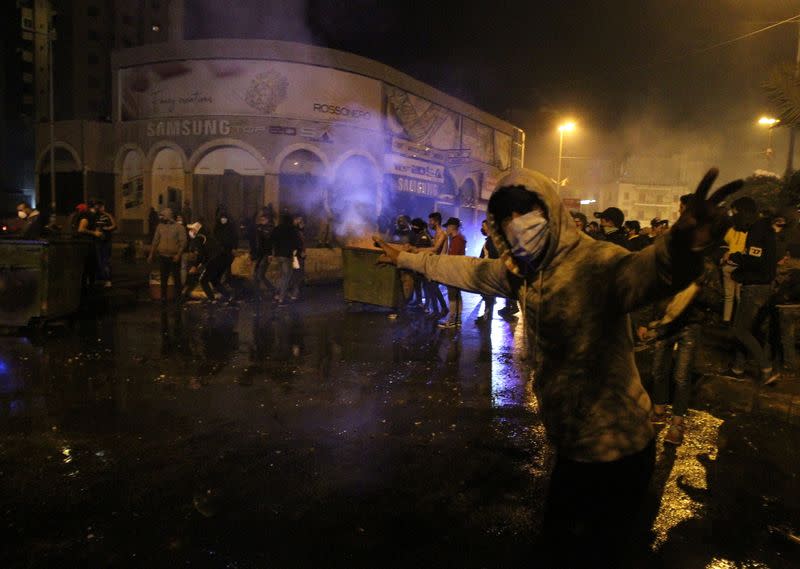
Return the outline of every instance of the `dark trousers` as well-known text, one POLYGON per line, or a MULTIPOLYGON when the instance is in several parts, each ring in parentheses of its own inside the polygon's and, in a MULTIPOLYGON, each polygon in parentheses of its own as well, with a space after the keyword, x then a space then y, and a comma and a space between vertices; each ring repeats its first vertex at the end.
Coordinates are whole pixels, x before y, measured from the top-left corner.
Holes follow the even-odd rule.
POLYGON ((263 284, 269 292, 275 290, 272 284, 266 276, 269 266, 269 258, 266 254, 257 259, 253 272, 254 284, 257 293, 260 289, 260 285, 263 284))
POLYGON ((167 301, 168 282, 170 274, 173 276, 176 295, 182 288, 181 284, 180 261, 174 261, 173 257, 163 256, 159 256, 160 279, 161 295, 162 302, 167 301))
POLYGON ((489 319, 493 318, 494 312, 495 300, 496 300, 494 296, 486 295, 482 296, 484 303, 484 315, 489 319))
POLYGON ((767 323, 768 309, 768 303, 771 293, 771 285, 742 285, 739 302, 734 319, 734 334, 740 346, 737 350, 736 357, 733 368, 737 371, 744 371, 745 355, 743 348, 758 365, 761 371, 771 370, 772 366, 766 344, 766 336, 762 342, 757 339, 756 334, 761 335, 761 329, 767 323))
POLYGON ((652 365, 653 385, 653 403, 660 405, 665 405, 669 402, 670 386, 670 369, 675 383, 675 389, 673 401, 673 415, 680 416, 685 416, 688 410, 691 388, 691 375, 698 341, 699 325, 688 325, 673 336, 655 342, 652 365), (674 365, 670 365, 674 349, 677 343, 677 350, 674 365))
POLYGON ((543 534, 551 567, 566 568, 623 567, 626 549, 632 541, 636 541, 634 534, 640 519, 647 490, 655 466, 655 440, 642 450, 612 462, 581 462, 559 457, 552 473, 545 511, 543 534))
POLYGON ((111 263, 112 245, 110 240, 99 240, 96 244, 97 268, 97 279, 103 281, 111 281, 111 263))
POLYGON ((215 300, 215 291, 220 293, 224 299, 231 299, 231 294, 225 285, 222 284, 221 280, 225 273, 230 267, 232 259, 229 254, 222 254, 208 262, 200 278, 200 284, 208 299, 215 300))
POLYGON ((435 312, 445 312, 447 309, 447 305, 440 287, 439 283, 431 281, 427 281, 426 284, 427 290, 426 297, 426 309, 435 312))

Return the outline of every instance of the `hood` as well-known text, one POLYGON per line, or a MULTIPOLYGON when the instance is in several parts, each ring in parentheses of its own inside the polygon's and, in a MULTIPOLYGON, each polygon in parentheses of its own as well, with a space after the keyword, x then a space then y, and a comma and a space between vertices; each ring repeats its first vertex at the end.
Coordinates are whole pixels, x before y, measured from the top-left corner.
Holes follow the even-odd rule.
POLYGON ((163 217, 169 222, 170 222, 174 221, 173 216, 173 214, 171 208, 166 207, 161 209, 160 214, 163 217))
MULTIPOLYGON (((525 169, 517 169, 499 180, 497 188, 516 186, 522 186, 527 190, 537 195, 545 205, 548 219, 549 242, 539 268, 544 269, 551 267, 558 263, 561 257, 576 246, 583 238, 591 239, 587 236, 583 237, 576 227, 573 218, 559 197, 554 185, 547 177, 540 173, 525 169)), ((499 223, 492 214, 488 213, 487 218, 490 236, 498 251, 500 257, 511 272, 518 276, 526 276, 511 254, 509 244, 504 236, 499 223)))

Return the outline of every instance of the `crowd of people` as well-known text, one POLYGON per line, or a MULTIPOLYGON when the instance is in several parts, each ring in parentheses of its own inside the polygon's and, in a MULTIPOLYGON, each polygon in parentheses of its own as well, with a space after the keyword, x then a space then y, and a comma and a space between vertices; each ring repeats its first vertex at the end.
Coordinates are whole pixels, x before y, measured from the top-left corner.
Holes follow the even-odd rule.
MULTIPOLYGON (((234 258, 234 250, 238 248, 240 239, 238 226, 224 207, 219 207, 216 212, 214 225, 210 225, 200 218, 186 224, 183 217, 174 217, 170 208, 161 209, 154 231, 148 259, 152 263, 158 259, 161 292, 160 298, 163 303, 169 302, 169 282, 171 277, 179 302, 188 301, 199 284, 209 303, 225 302, 231 304, 237 303, 237 296, 231 284, 231 269, 234 258)), ((277 217, 271 205, 267 205, 257 213, 251 223, 243 224, 253 264, 253 289, 257 298, 262 299, 268 294, 280 307, 288 302, 299 300, 302 285, 305 279, 305 257, 304 218, 284 212, 277 217), (277 277, 273 280, 268 279, 268 269, 272 263, 277 267, 277 277)))

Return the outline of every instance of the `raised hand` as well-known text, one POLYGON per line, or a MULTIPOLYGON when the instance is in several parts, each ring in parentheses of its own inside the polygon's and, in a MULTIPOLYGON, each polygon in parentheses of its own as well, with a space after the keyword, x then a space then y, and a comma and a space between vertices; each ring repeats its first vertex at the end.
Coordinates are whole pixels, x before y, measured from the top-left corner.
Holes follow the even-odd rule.
POLYGON ((722 237, 722 233, 725 229, 724 218, 724 212, 720 209, 719 204, 742 187, 744 180, 736 180, 721 187, 708 197, 708 193, 719 173, 718 168, 711 168, 705 175, 698 185, 684 212, 673 226, 671 232, 673 241, 676 245, 689 247, 692 251, 700 251, 722 237))
POLYGON ((378 263, 389 264, 396 265, 399 254, 403 249, 395 245, 388 244, 379 236, 373 236, 373 240, 376 246, 380 247, 383 251, 383 253, 378 259, 378 263))

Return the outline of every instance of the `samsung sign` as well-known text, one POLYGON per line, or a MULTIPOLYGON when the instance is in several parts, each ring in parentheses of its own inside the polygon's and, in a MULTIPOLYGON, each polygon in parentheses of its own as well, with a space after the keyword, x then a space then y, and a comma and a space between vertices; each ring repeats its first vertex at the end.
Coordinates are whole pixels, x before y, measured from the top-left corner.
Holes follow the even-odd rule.
POLYGON ((147 136, 152 137, 175 136, 205 136, 228 135, 231 133, 231 126, 229 120, 219 119, 178 119, 174 120, 152 121, 147 123, 147 136))

